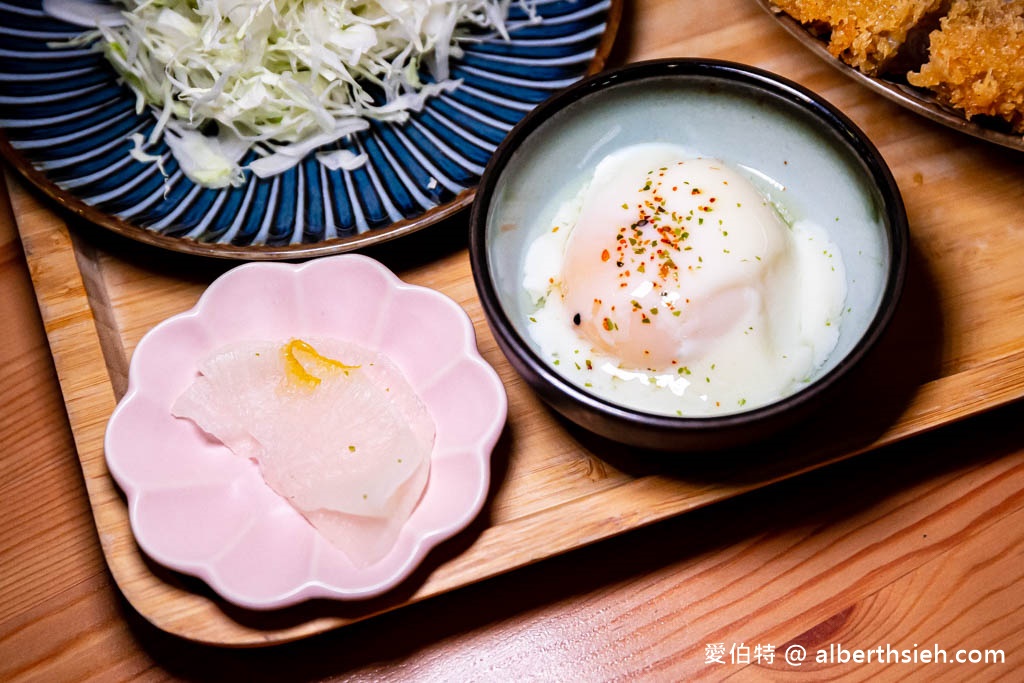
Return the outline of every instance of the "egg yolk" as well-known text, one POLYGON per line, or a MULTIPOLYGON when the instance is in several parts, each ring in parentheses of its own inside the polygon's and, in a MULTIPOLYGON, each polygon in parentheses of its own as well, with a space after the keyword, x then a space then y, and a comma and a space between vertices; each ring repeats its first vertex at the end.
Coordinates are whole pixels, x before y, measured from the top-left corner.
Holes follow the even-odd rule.
POLYGON ((715 159, 680 159, 676 155, 627 154, 597 169, 584 207, 566 244, 559 286, 566 310, 579 332, 596 348, 635 368, 663 369, 706 356, 719 340, 764 321, 764 284, 771 275, 789 266, 785 224, 767 200, 745 178, 715 159))

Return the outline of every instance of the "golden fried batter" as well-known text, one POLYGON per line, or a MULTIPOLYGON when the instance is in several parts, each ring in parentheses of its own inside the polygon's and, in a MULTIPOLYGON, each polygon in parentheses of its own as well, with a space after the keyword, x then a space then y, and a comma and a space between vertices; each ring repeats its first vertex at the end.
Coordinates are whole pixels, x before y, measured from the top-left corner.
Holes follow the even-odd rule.
POLYGON ((918 73, 907 73, 907 80, 913 85, 932 89, 940 99, 963 111, 968 118, 978 115, 1001 117, 1010 123, 1015 131, 1024 133, 1024 0, 955 0, 948 15, 942 19, 940 30, 932 32, 930 39, 930 61, 923 65, 918 73))
POLYGON ((913 29, 942 9, 946 0, 773 0, 774 4, 801 23, 820 30, 831 32, 828 48, 833 55, 869 75, 876 75, 885 71, 886 66, 894 59, 913 29))

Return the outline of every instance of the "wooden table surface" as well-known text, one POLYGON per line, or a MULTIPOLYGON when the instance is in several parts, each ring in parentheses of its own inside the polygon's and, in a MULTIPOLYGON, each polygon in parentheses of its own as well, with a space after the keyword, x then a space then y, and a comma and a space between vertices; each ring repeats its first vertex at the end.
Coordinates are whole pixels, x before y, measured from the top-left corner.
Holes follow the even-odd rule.
MULTIPOLYGON (((216 648, 183 641, 152 626, 126 603, 106 567, 11 205, 0 189, 0 520, 0 680, 240 679, 245 680, 683 680, 691 677, 773 679, 782 677, 875 679, 1020 680, 1024 658, 1024 404, 1013 404, 880 450, 300 642, 259 650, 216 648), (993 663, 955 663, 959 652, 1001 659, 993 663), (784 659, 798 645, 810 654, 800 667, 784 659), (872 661, 853 661, 855 650, 871 650, 872 661), (946 663, 925 662, 936 650, 944 650, 946 663), (815 662, 817 652, 831 649, 832 662, 815 662)), ((1019 189, 1024 156, 1010 154, 911 116, 817 61, 748 0, 723 0, 711 14, 708 3, 649 0, 628 6, 611 63, 658 56, 707 56, 733 59, 777 71, 827 95, 871 135, 893 165, 903 150, 932 149, 924 176, 902 164, 896 174, 903 190, 938 179, 935 206, 908 201, 912 233, 920 239, 940 210, 962 204, 964 199, 939 193, 962 177, 1002 176, 1015 172, 1019 189)), ((945 341, 941 362, 969 367, 979 341, 965 338, 945 341)), ((997 215, 991 234, 1024 230, 1024 189, 1016 190, 1014 211, 997 215)), ((969 304, 953 291, 938 292, 947 318, 969 304)), ((1020 351, 1024 329, 1010 330, 1000 348, 1020 351)), ((997 240, 990 252, 1024 266, 1020 253, 999 254, 997 240)), ((1011 290, 1007 305, 1022 306, 1024 290, 1011 290)))

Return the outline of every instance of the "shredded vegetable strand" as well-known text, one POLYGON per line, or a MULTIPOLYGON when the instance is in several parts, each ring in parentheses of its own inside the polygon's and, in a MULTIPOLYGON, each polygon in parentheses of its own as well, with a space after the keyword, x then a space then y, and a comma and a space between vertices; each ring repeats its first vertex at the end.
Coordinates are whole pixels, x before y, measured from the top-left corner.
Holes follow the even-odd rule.
MULTIPOLYGON (((136 93, 139 112, 148 104, 162 112, 147 144, 153 144, 169 129, 171 149, 185 173, 194 181, 212 188, 243 183, 239 140, 264 156, 246 167, 259 176, 275 175, 295 165, 309 152, 366 127, 366 119, 401 121, 422 108, 429 97, 459 85, 450 80, 449 58, 460 55, 459 42, 482 30, 507 36, 504 23, 511 0, 140 0, 124 0, 129 6, 123 25, 100 25, 97 30, 106 56, 136 93), (425 67, 435 83, 421 82, 420 67, 425 67)), ((353 162, 353 155, 322 155, 348 168, 353 162)))

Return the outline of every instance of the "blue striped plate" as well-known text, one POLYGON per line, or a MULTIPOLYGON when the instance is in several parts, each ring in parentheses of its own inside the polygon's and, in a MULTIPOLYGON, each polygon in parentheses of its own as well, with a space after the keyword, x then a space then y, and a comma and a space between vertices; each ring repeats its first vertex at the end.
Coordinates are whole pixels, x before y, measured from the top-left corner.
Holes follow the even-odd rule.
POLYGON ((431 99, 425 109, 403 124, 375 123, 346 143, 351 150, 368 154, 369 162, 355 171, 328 170, 311 156, 289 171, 263 180, 248 174, 242 187, 213 190, 196 186, 182 173, 163 140, 153 152, 165 158, 166 181, 155 164, 137 162, 129 155, 131 134, 148 134, 157 121, 151 111, 135 114, 135 96, 122 84, 103 56, 87 47, 66 48, 58 44, 84 30, 44 14, 40 0, 0 0, 0 151, 28 179, 67 208, 93 222, 137 240, 176 251, 249 260, 300 258, 347 251, 408 234, 452 214, 471 203, 477 182, 494 149, 519 119, 554 92, 603 67, 621 14, 621 0, 535 0, 540 23, 528 24, 524 12, 514 3, 510 14, 511 40, 494 39, 467 46, 464 55, 452 63, 452 76, 463 80, 458 90, 431 99))

